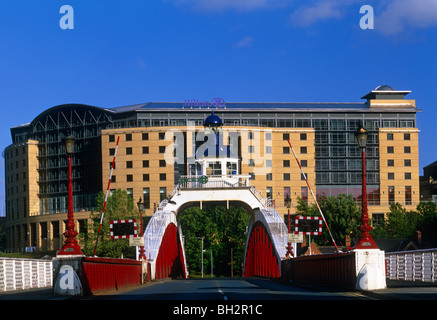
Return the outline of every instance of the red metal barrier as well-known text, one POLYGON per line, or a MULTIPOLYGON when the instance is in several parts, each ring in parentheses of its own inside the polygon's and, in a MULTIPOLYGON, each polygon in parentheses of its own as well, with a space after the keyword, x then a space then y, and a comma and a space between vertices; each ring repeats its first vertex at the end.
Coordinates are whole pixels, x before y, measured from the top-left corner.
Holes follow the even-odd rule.
POLYGON ((246 256, 244 272, 245 277, 257 276, 276 277, 280 277, 280 271, 277 257, 274 250, 270 237, 264 225, 259 221, 253 226, 246 252, 246 256))
POLYGON ((179 240, 177 227, 171 223, 167 227, 161 242, 160 249, 157 257, 156 264, 155 278, 158 279, 166 278, 170 277, 175 278, 185 278, 185 271, 183 253, 182 246, 179 240))
POLYGON ((118 289, 132 285, 141 284, 142 274, 142 262, 130 259, 95 258, 84 258, 82 265, 82 285, 84 294, 92 294, 98 292, 98 291, 118 289))
POLYGON ((323 254, 305 256, 284 260, 282 262, 282 272, 284 280, 290 280, 296 283, 307 284, 325 287, 333 288, 354 290, 356 284, 355 253, 323 254))

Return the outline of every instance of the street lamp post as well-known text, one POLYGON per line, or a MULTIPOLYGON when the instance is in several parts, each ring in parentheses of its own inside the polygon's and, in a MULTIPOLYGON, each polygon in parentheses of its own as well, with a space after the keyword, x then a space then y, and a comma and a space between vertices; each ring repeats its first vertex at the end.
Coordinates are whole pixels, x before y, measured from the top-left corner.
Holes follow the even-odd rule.
MULTIPOLYGON (((142 201, 141 196, 137 204, 140 212, 141 232, 141 237, 143 237, 143 220, 142 213, 144 209, 144 204, 142 201)), ((146 260, 144 245, 140 246, 140 251, 139 260, 146 260)))
POLYGON ((198 237, 196 238, 201 239, 201 275, 202 279, 204 277, 203 268, 203 255, 204 251, 203 249, 204 237, 198 237))
MULTIPOLYGON (((284 199, 286 207, 287 207, 288 211, 288 234, 291 234, 291 226, 290 213, 291 203, 291 199, 287 193, 287 197, 284 199)), ((286 257, 293 256, 294 256, 292 249, 290 240, 288 240, 288 250, 286 256, 286 257)))
POLYGON ((84 255, 79 246, 75 237, 79 234, 74 230, 75 224, 74 225, 73 202, 73 196, 72 161, 72 154, 74 153, 74 149, 75 139, 71 134, 63 139, 64 146, 68 160, 68 206, 67 225, 67 229, 64 234, 67 238, 63 246, 57 255, 84 255))
POLYGON ((369 222, 368 212, 367 205, 367 200, 366 177, 366 165, 365 150, 367 143, 367 137, 368 133, 366 129, 361 126, 355 133, 355 138, 358 145, 361 149, 362 155, 362 214, 361 218, 362 224, 360 228, 361 232, 361 235, 356 247, 356 249, 379 249, 369 232, 373 228, 368 224, 369 222))

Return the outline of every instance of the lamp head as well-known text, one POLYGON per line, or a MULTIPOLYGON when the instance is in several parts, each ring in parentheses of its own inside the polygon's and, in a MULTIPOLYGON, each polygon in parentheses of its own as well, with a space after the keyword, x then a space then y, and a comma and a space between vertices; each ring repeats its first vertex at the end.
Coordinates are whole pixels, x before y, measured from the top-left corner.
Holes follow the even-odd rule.
POLYGON ((75 138, 70 134, 68 136, 64 137, 63 142, 65 150, 67 154, 71 154, 74 153, 75 138))
POLYGON ((361 126, 355 133, 355 138, 357 143, 360 148, 365 148, 367 144, 367 141, 368 131, 361 126))

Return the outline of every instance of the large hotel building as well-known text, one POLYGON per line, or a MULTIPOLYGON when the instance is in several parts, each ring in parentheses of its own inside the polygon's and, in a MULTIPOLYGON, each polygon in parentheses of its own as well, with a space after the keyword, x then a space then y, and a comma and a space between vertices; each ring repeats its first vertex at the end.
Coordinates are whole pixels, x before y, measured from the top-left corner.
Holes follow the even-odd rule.
POLYGON ((67 216, 67 158, 61 141, 70 131, 76 140, 73 158, 73 189, 76 230, 80 232, 91 211, 96 210, 96 198, 99 192, 106 192, 115 151, 117 151, 110 189, 125 189, 136 201, 141 197, 145 203, 145 214, 151 216, 158 204, 178 185, 181 177, 197 174, 199 164, 197 150, 206 140, 204 120, 213 113, 223 121, 219 143, 230 146, 239 161, 222 166, 221 161, 209 162, 205 175, 237 174, 250 176, 250 184, 272 200, 281 216, 287 212, 283 199, 289 195, 292 200, 291 213, 295 212, 298 196, 312 204, 313 200, 293 154, 294 151, 308 179, 308 183, 316 196, 350 194, 359 202, 361 201, 361 153, 354 139, 354 133, 362 124, 369 132, 366 153, 368 211, 374 223, 383 219, 392 203, 400 203, 408 210, 414 210, 419 201, 418 133, 415 101, 404 98, 411 91, 398 91, 383 84, 362 97, 363 101, 354 103, 279 103, 225 102, 217 98, 208 104, 196 101, 174 102, 152 102, 122 107, 106 108, 75 104, 59 105, 44 111, 29 123, 11 128, 12 144, 4 149, 6 190, 7 250, 11 252, 30 250, 57 250, 62 246, 67 216))

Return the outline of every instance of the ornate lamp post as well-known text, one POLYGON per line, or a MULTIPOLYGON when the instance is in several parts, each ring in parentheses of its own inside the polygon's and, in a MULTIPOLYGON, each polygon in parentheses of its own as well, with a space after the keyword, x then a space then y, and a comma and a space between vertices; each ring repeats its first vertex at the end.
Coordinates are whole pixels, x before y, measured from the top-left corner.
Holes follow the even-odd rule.
MULTIPOLYGON (((137 201, 138 208, 140 212, 141 228, 141 237, 143 237, 143 221, 142 212, 144 209, 144 202, 143 204, 141 196, 138 202, 137 201)), ((143 245, 141 246, 140 247, 140 251, 139 259, 142 260, 146 260, 144 245, 143 245)))
POLYGON ((361 232, 360 238, 356 247, 356 249, 379 249, 369 232, 373 228, 368 225, 369 219, 368 215, 367 202, 366 176, 366 167, 365 150, 367 143, 367 138, 368 132, 361 126, 355 133, 355 138, 358 145, 361 149, 362 155, 362 214, 361 221, 362 219, 362 224, 360 228, 361 232))
MULTIPOLYGON (((291 201, 292 203, 291 199, 287 193, 287 197, 284 200, 285 204, 288 209, 288 234, 291 234, 291 226, 290 215, 291 201)), ((286 256, 287 257, 291 255, 292 256, 294 256, 291 245, 291 243, 292 242, 288 241, 288 250, 286 256)))
POLYGON ((79 246, 75 238, 78 233, 74 229, 75 223, 74 225, 73 202, 73 195, 72 188, 73 190, 72 167, 72 163, 71 161, 74 150, 75 138, 70 134, 63 139, 64 146, 68 160, 68 204, 67 229, 64 234, 67 238, 63 246, 57 255, 84 255, 79 246))

